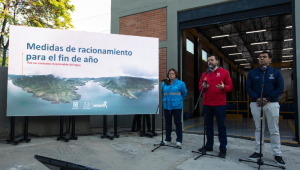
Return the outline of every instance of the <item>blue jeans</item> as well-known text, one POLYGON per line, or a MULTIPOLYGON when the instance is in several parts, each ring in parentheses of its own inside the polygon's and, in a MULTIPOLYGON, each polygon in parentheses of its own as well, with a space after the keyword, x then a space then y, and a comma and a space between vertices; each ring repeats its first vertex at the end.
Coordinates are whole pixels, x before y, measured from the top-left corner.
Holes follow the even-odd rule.
POLYGON ((215 114, 216 118, 218 126, 218 135, 220 143, 220 145, 219 149, 226 150, 227 142, 227 138, 225 122, 226 114, 226 106, 203 106, 204 112, 205 115, 206 113, 206 120, 205 118, 207 140, 206 147, 213 148, 214 141, 214 137, 213 120, 215 114))
POLYGON ((174 118, 174 122, 176 126, 176 133, 177 137, 176 141, 182 143, 182 126, 181 117, 182 109, 178 109, 170 110, 164 109, 165 122, 166 132, 166 137, 165 141, 171 141, 172 125, 172 114, 174 118))

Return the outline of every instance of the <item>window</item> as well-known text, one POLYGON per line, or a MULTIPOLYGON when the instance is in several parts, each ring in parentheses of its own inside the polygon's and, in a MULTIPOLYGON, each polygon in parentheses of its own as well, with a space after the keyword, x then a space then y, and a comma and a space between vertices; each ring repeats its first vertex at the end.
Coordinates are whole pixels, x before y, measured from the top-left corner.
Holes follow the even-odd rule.
POLYGON ((194 54, 194 43, 188 39, 186 39, 186 50, 192 54, 194 54))
POLYGON ((206 63, 207 61, 207 52, 203 50, 202 51, 202 61, 203 59, 206 63))

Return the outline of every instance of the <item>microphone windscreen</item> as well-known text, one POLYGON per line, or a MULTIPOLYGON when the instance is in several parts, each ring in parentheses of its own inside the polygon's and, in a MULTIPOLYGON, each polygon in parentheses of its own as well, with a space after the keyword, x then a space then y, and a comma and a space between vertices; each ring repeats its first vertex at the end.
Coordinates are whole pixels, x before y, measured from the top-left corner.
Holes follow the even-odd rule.
POLYGON ((164 82, 169 81, 169 78, 165 78, 167 79, 160 80, 164 82))

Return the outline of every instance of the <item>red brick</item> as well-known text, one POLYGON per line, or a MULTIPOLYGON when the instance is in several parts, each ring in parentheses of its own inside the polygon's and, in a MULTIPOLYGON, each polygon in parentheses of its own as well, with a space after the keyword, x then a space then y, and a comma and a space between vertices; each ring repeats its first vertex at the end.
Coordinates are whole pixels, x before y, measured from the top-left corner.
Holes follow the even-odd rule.
POLYGON ((165 79, 166 77, 167 72, 166 68, 167 68, 166 62, 167 56, 167 48, 162 48, 160 49, 159 50, 159 80, 165 79))
POLYGON ((159 38, 159 41, 165 41, 166 39, 166 20, 167 22, 166 13, 166 8, 163 8, 155 10, 132 15, 120 18, 120 34, 127 35, 143 36, 150 37, 155 37, 159 38))

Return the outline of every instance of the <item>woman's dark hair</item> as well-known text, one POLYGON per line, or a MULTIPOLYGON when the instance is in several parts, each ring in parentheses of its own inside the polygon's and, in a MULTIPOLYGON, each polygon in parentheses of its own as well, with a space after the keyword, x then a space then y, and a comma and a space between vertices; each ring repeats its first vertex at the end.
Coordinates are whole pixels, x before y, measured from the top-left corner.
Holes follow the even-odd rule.
MULTIPOLYGON (((170 71, 174 71, 176 77, 174 78, 178 78, 179 76, 178 71, 176 69, 172 68, 168 70, 167 74, 167 78, 169 78, 169 73, 170 71)), ((166 80, 166 84, 169 85, 171 84, 170 78, 167 82, 166 80)))

